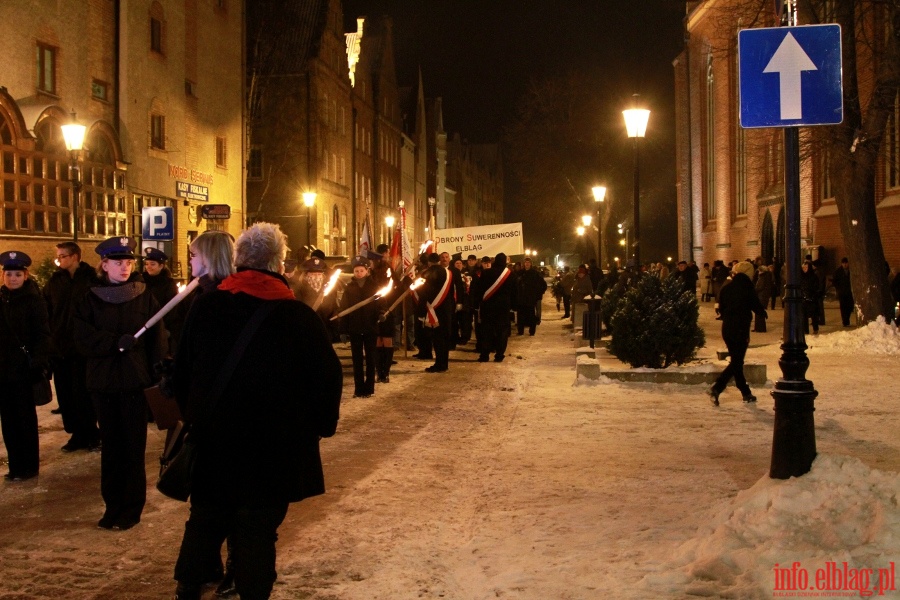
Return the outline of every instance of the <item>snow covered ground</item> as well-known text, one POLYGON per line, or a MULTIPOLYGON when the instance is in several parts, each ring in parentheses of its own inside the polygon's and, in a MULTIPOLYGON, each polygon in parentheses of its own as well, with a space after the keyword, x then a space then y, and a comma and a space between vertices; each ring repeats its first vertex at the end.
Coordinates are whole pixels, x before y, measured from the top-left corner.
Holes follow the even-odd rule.
MULTIPOLYGON (((440 598, 457 599, 733 598, 824 597, 825 589, 798 590, 798 583, 830 585, 829 597, 866 595, 852 590, 864 587, 876 597, 898 598, 894 565, 900 554, 900 443, 896 386, 899 345, 897 330, 879 323, 857 330, 835 331, 836 311, 830 309, 824 335, 809 338, 810 378, 818 392, 815 415, 818 457, 809 475, 785 481, 768 479, 773 425, 771 382, 757 391, 758 405, 744 405, 736 389, 728 387, 718 408, 711 407, 701 386, 576 382, 573 335, 548 302, 536 337, 514 337, 504 363, 476 363, 470 348, 452 353, 449 373, 422 374, 427 363, 401 358, 390 379, 368 400, 346 397, 337 436, 322 443, 328 494, 293 506, 280 532, 277 581, 272 598, 327 600, 440 598)), ((126 532, 101 531, 93 527, 101 513, 97 455, 64 455, 57 450, 65 441, 58 418, 41 409, 42 469, 38 482, 0 483, 0 600, 32 598, 165 598, 174 587, 170 577, 188 508, 150 490, 142 524, 126 532)), ((769 333, 753 334, 748 360, 765 362, 771 381, 779 376, 781 311, 770 311, 769 333)), ((703 304, 700 312, 710 350, 722 346, 710 304, 703 304)), ((149 483, 163 435, 151 430, 148 452, 149 483)))

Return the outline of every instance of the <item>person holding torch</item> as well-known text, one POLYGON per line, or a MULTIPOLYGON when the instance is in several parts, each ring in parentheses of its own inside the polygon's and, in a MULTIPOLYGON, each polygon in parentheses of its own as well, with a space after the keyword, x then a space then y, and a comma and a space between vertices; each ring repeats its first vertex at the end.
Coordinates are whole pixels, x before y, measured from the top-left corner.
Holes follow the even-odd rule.
POLYGON ((141 275, 134 272, 136 241, 130 237, 113 237, 99 244, 95 251, 102 257, 97 272, 101 284, 91 288, 75 307, 75 340, 77 348, 87 361, 86 386, 91 395, 98 418, 101 443, 101 492, 105 505, 105 513, 98 523, 99 528, 127 530, 139 523, 146 498, 145 458, 147 435, 147 405, 143 390, 156 382, 153 366, 165 356, 167 351, 167 333, 163 324, 159 322, 149 328, 127 348, 120 348, 120 338, 128 336, 143 326, 147 320, 159 310, 159 305, 142 280, 141 275))
MULTIPOLYGON (((374 394, 375 385, 377 322, 379 315, 378 306, 374 301, 340 317, 340 331, 350 336, 354 378, 354 397, 368 397, 374 394)), ((373 297, 378 293, 378 286, 369 273, 369 260, 362 256, 356 256, 351 263, 353 270, 353 278, 347 285, 341 298, 339 309, 344 311, 373 297)))

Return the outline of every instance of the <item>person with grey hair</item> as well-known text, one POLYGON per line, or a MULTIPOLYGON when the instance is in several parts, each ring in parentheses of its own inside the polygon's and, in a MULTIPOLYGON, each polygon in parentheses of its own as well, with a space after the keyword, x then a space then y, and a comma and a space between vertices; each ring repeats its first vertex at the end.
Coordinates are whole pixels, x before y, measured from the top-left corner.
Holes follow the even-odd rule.
POLYGON ((342 369, 321 319, 305 304, 296 300, 282 273, 287 249, 286 238, 277 225, 259 222, 243 232, 235 243, 235 273, 227 277, 216 289, 199 297, 188 315, 175 363, 174 384, 177 399, 197 452, 192 476, 191 507, 175 569, 176 599, 200 599, 203 585, 214 577, 215 563, 226 535, 231 541, 236 589, 241 598, 268 598, 276 578, 276 533, 290 504, 325 492, 318 440, 336 433, 342 389, 342 369))

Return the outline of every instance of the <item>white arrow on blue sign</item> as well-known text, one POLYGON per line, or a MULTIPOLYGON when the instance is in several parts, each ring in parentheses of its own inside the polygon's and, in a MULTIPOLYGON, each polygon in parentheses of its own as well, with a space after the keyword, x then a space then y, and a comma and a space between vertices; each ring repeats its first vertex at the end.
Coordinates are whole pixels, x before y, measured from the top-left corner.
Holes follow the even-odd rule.
POLYGON ((837 124, 843 121, 841 30, 838 24, 790 27, 747 29, 739 32, 738 41, 741 125, 745 128, 821 125, 837 124))

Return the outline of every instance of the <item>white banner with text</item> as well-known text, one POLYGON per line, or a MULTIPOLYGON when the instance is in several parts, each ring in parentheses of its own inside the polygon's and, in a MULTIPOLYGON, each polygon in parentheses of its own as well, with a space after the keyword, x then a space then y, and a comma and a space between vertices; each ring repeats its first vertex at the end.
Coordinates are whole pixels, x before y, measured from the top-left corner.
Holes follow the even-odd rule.
POLYGON ((494 257, 498 253, 503 252, 509 256, 524 254, 524 246, 521 222, 471 227, 435 230, 435 252, 448 252, 452 255, 461 253, 464 260, 469 254, 476 254, 479 259, 484 256, 494 257))

